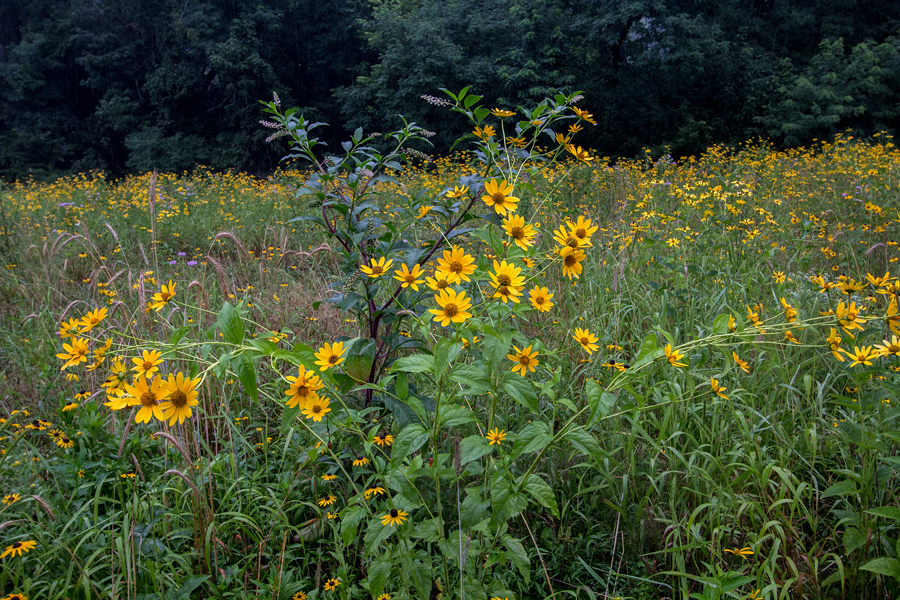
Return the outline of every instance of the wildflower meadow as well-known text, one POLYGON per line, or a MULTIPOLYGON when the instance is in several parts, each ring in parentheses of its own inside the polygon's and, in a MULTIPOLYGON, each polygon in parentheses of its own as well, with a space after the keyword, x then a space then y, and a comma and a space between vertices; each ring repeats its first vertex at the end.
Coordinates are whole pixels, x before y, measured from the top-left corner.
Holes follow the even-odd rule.
POLYGON ((208 170, 134 175, 113 181, 96 171, 55 180, 0 182, 0 594, 6 600, 117 598, 422 599, 894 599, 900 597, 900 430, 900 152, 886 133, 865 140, 847 136, 783 152, 758 139, 677 161, 664 154, 612 161, 579 144, 579 133, 597 124, 581 94, 561 95, 527 108, 481 106, 481 98, 465 89, 423 98, 470 128, 448 157, 428 156, 431 133, 410 122, 396 132, 357 132, 338 148, 318 140, 322 126, 277 99, 262 103, 262 126, 286 156, 281 169, 266 178, 208 170))

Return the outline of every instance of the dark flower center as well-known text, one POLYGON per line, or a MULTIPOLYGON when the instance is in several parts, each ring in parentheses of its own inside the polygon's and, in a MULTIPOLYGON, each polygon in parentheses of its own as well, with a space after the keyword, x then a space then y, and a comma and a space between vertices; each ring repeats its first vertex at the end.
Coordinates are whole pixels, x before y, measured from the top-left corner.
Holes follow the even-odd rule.
POLYGON ((390 513, 391 517, 393 518, 397 518, 398 514, 398 512, 396 509, 392 509, 390 513))
POLYGON ((149 391, 144 392, 140 398, 140 402, 144 407, 148 407, 157 405, 157 400, 156 396, 153 392, 149 391))
POLYGON ((449 303, 444 306, 444 312, 446 316, 452 318, 458 314, 459 310, 456 304, 453 303, 449 303))
POLYGON ((187 403, 188 399, 187 395, 181 390, 177 390, 172 393, 170 397, 170 401, 175 407, 180 408, 184 407, 187 403))

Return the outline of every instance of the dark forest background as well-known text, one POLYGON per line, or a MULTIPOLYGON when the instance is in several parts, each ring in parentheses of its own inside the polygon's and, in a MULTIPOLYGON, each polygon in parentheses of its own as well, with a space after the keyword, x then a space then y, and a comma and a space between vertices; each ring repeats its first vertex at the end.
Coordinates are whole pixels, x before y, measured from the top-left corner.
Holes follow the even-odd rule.
POLYGON ((262 173, 273 170, 284 152, 283 144, 266 145, 259 102, 277 92, 286 106, 299 106, 307 117, 332 124, 323 137, 334 146, 350 127, 381 131, 399 126, 399 114, 437 132, 433 152, 442 152, 458 133, 463 121, 422 101, 420 95, 471 85, 490 107, 516 108, 557 92, 585 91, 581 107, 593 113, 599 124, 580 135, 579 142, 609 156, 632 156, 645 147, 678 155, 696 154, 712 143, 731 144, 762 136, 781 146, 799 145, 849 129, 861 135, 894 130, 900 122, 900 2, 845 0, 199 0, 0 0, 0 176, 8 179, 102 169, 114 174, 157 168, 163 171, 189 169, 197 164, 262 173))

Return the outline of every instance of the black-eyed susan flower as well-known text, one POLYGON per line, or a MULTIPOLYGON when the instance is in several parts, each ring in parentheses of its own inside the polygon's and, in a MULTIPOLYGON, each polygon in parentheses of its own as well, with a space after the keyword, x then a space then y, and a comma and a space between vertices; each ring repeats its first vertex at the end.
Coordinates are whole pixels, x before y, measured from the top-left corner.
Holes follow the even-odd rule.
POLYGON ((845 359, 841 351, 840 345, 843 338, 837 335, 837 330, 834 328, 830 328, 830 333, 826 341, 830 350, 832 351, 834 358, 843 363, 845 359))
POLYGON ((511 212, 515 212, 519 199, 511 195, 515 189, 504 180, 498 183, 495 179, 492 179, 485 183, 485 190, 486 194, 482 198, 488 207, 492 207, 498 215, 504 216, 511 212))
POLYGON ((599 338, 586 329, 579 328, 575 328, 573 337, 579 344, 582 348, 590 354, 599 349, 599 345, 596 343, 599 338))
POLYGON ((783 271, 775 271, 772 276, 776 283, 781 284, 785 283, 786 277, 783 271))
POLYGON ((76 409, 79 405, 76 403, 68 400, 62 408, 62 412, 67 412, 76 409))
POLYGON ((569 246, 565 246, 560 249, 559 254, 562 259, 562 267, 563 275, 571 279, 573 278, 578 279, 583 269, 581 262, 585 259, 586 255, 580 248, 574 249, 569 246))
POLYGON ((306 418, 311 419, 316 422, 320 422, 327 413, 331 411, 329 406, 330 402, 328 398, 318 397, 314 400, 310 400, 302 410, 302 413, 306 418))
POLYGON ((749 373, 750 371, 748 363, 739 358, 739 357, 735 351, 731 353, 736 365, 744 371, 744 372, 749 373))
POLYGON ((330 495, 326 497, 321 499, 317 502, 319 506, 323 507, 327 507, 336 502, 337 498, 335 495, 330 495))
POLYGON ((90 331, 108 316, 108 311, 106 307, 89 311, 80 321, 81 333, 86 333, 90 331))
POLYGON ((433 320, 440 323, 441 326, 446 326, 452 323, 460 324, 473 315, 468 312, 472 305, 471 301, 466 295, 464 291, 457 292, 448 288, 437 293, 434 298, 440 309, 428 309, 434 316, 433 320))
POLYGON ((160 406, 160 401, 163 397, 163 392, 161 388, 162 378, 158 374, 151 379, 144 377, 136 377, 133 384, 125 384, 125 393, 119 398, 129 406, 141 406, 135 417, 135 423, 147 423, 153 418, 162 421, 164 420, 163 412, 160 406))
POLYGON ((388 260, 384 257, 380 257, 379 259, 371 258, 369 265, 361 265, 360 270, 370 278, 377 278, 385 274, 391 267, 393 263, 392 259, 388 260))
POLYGON ((394 438, 391 434, 387 434, 383 436, 378 435, 374 436, 373 440, 377 445, 381 447, 386 446, 391 446, 394 438))
POLYGON ((170 279, 167 284, 163 284, 160 291, 154 294, 149 305, 149 308, 158 312, 175 297, 175 283, 170 279))
POLYGON ((410 287, 415 291, 419 291, 418 285, 425 281, 421 278, 424 274, 420 264, 415 264, 411 270, 407 266, 406 264, 401 264, 401 268, 394 271, 394 278, 401 282, 401 287, 404 288, 410 287))
POLYGON ((141 357, 136 357, 131 360, 134 364, 132 369, 138 376, 149 377, 153 374, 159 371, 159 366, 163 361, 161 351, 152 351, 144 350, 141 357))
POLYGON ((307 600, 307 594, 303 591, 297 591, 291 598, 291 600, 307 600))
POLYGON ((329 474, 324 474, 321 476, 322 480, 328 482, 336 480, 337 476, 336 475, 332 473, 327 473, 329 474))
POLYGON ((724 399, 727 399, 727 394, 726 396, 725 392, 728 388, 720 385, 718 380, 714 378, 711 378, 710 383, 712 391, 718 396, 724 399))
POLYGON ((514 354, 508 354, 507 358, 517 364, 512 367, 512 372, 520 372, 521 376, 525 377, 528 371, 534 372, 536 366, 540 363, 537 359, 539 352, 533 349, 533 345, 520 349, 514 345, 514 354))
POLYGON ((18 594, 14 593, 7 596, 2 599, 3 600, 28 600, 27 596, 23 594, 18 594))
POLYGON ((368 458, 364 457, 357 457, 352 461, 352 465, 355 466, 360 467, 367 466, 370 462, 368 458))
POLYGON ((498 428, 494 428, 488 432, 484 437, 489 441, 489 445, 493 445, 495 444, 499 446, 506 436, 506 432, 498 428))
POLYGON ((689 365, 679 362, 684 356, 684 354, 675 350, 673 350, 671 344, 666 344, 664 347, 664 353, 667 360, 672 366, 677 367, 685 367, 689 365))
POLYGON ((315 357, 318 359, 315 364, 319 366, 320 370, 323 371, 338 365, 344 360, 344 351, 343 342, 336 342, 332 344, 326 343, 315 353, 315 357))
POLYGON ((333 591, 337 589, 341 582, 339 578, 331 578, 326 581, 323 588, 327 591, 333 591))
POLYGON ((330 511, 326 512, 326 518, 330 520, 336 519, 340 516, 338 515, 339 514, 330 511))
POLYGON ((284 393, 289 397, 286 403, 288 407, 294 408, 300 405, 301 409, 309 402, 318 399, 318 391, 324 387, 319 377, 306 369, 303 365, 299 365, 297 376, 289 376, 285 378, 292 384, 284 393))
POLYGON ((17 493, 12 493, 4 496, 0 502, 6 506, 9 506, 20 499, 20 495, 17 493))
POLYGON ((555 294, 549 292, 548 288, 536 286, 529 291, 529 299, 532 307, 540 312, 547 312, 555 305, 551 300, 555 294))
POLYGON ((2 554, 0 554, 0 558, 3 558, 7 556, 21 556, 23 553, 27 553, 36 547, 36 541, 31 540, 22 542, 16 541, 12 545, 8 546, 2 554))
POLYGON ((56 440, 57 446, 64 449, 68 449, 74 447, 74 443, 69 437, 63 436, 56 440))
POLYGON ((73 338, 71 344, 63 343, 64 352, 55 355, 58 358, 65 361, 60 370, 64 370, 71 366, 76 366, 82 362, 86 362, 89 349, 89 341, 84 338, 73 338))
POLYGON ((381 517, 382 525, 392 527, 395 525, 402 525, 407 518, 409 513, 405 511, 396 509, 392 509, 389 513, 381 517))
POLYGON ((507 235, 511 237, 516 245, 525 250, 534 245, 537 232, 535 230, 533 225, 525 223, 524 216, 513 214, 508 218, 503 220, 503 228, 507 235))
POLYGON ((169 374, 167 379, 162 382, 160 392, 165 400, 158 406, 163 412, 163 420, 168 420, 170 425, 177 423, 182 424, 186 418, 190 418, 192 414, 191 407, 199 405, 197 388, 201 382, 201 377, 194 378, 186 377, 181 371, 177 375, 169 374))
POLYGON ((475 259, 458 246, 454 246, 449 250, 443 251, 442 256, 438 260, 435 277, 439 274, 450 283, 456 284, 465 281, 470 281, 470 275, 474 273, 476 269, 475 259))

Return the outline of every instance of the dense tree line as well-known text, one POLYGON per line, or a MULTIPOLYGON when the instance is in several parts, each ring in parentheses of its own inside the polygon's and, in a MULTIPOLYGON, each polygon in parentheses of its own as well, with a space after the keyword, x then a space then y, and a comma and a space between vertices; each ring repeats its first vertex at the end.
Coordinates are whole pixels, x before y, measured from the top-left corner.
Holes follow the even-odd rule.
POLYGON ((324 136, 333 145, 352 127, 383 131, 399 124, 399 114, 437 132, 434 151, 441 152, 459 132, 458 121, 420 97, 470 85, 492 106, 512 108, 558 92, 585 91, 582 105, 599 121, 580 141, 607 155, 633 155, 645 146, 678 154, 696 153, 711 143, 733 143, 763 135, 782 145, 800 144, 847 129, 863 134, 896 129, 900 119, 900 1, 849 0, 328 0, 0 0, 0 176, 8 178, 98 169, 119 173, 143 169, 182 170, 199 163, 218 168, 267 172, 276 166, 283 149, 266 144, 258 102, 277 92, 285 104, 300 106, 306 116, 332 124, 324 136))

